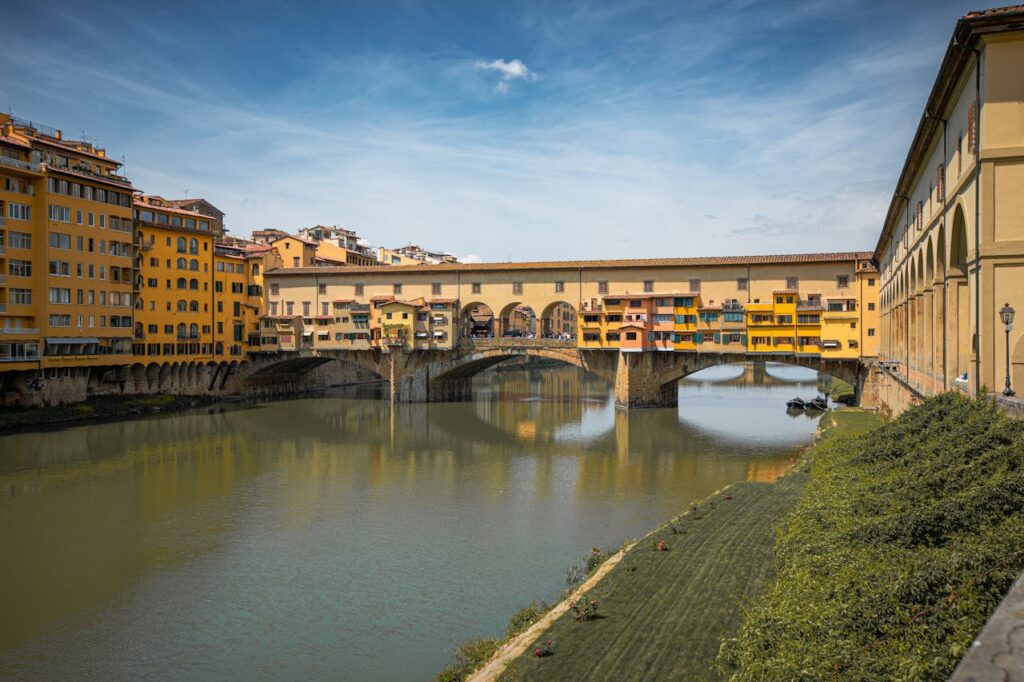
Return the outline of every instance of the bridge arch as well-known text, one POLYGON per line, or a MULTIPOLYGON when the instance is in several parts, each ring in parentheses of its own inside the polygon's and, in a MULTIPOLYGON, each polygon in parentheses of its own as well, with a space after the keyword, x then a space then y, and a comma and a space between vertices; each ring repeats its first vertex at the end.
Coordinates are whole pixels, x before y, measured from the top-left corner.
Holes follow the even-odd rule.
POLYGON ((576 335, 576 323, 578 310, 573 304, 563 300, 550 302, 541 312, 541 326, 540 335, 545 338, 563 338, 574 339, 576 335))
POLYGON ((474 300, 464 305, 459 314, 459 337, 464 338, 493 338, 496 332, 495 325, 495 316, 493 308, 482 301, 474 300))

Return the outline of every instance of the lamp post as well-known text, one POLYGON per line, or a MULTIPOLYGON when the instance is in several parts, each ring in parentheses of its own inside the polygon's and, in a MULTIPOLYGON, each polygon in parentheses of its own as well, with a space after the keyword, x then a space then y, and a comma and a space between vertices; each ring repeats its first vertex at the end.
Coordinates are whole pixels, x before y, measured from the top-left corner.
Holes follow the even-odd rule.
POLYGON ((1015 311, 1007 302, 1000 310, 999 313, 1001 320, 1005 326, 1006 342, 1006 373, 1005 388, 1002 395, 1009 397, 1016 395, 1011 386, 1011 380, 1010 337, 1015 311))

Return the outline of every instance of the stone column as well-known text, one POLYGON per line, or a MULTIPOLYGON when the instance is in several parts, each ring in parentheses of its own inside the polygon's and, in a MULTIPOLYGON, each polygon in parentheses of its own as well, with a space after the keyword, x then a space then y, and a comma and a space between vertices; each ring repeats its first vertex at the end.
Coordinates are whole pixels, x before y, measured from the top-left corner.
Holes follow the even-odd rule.
POLYGON ((615 388, 616 406, 621 408, 670 407, 678 404, 678 387, 675 381, 662 383, 655 367, 656 352, 632 352, 630 353, 621 353, 617 365, 615 388))
POLYGON ((933 291, 930 284, 923 294, 923 303, 924 313, 922 321, 922 353, 923 357, 922 366, 923 381, 921 386, 929 393, 935 394, 934 332, 934 310, 933 291))

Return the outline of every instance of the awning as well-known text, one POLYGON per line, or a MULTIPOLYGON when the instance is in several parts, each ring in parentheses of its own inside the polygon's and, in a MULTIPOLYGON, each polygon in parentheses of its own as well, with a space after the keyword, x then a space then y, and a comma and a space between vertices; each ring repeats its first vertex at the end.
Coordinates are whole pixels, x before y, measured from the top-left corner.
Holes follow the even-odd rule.
POLYGON ((313 332, 311 331, 303 331, 302 334, 305 337, 309 337, 313 335, 313 332))
POLYGON ((445 332, 439 331, 435 331, 434 333, 434 337, 436 338, 440 338, 445 336, 445 332))
POLYGON ((77 337, 46 337, 44 341, 48 344, 99 344, 99 338, 77 337))

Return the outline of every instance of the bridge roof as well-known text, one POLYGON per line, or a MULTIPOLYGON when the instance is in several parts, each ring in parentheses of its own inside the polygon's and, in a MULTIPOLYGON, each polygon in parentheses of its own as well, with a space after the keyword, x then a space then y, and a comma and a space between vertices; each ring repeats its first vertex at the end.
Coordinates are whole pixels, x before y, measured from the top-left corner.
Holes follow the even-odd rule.
POLYGON ((298 268, 277 268, 267 271, 277 276, 302 276, 326 274, 365 274, 421 272, 475 272, 521 270, 560 270, 571 269, 588 270, 633 268, 640 269, 683 267, 703 267, 818 263, 868 260, 872 258, 872 252, 835 252, 825 253, 737 256, 673 258, 629 259, 479 263, 355 266, 298 268))

